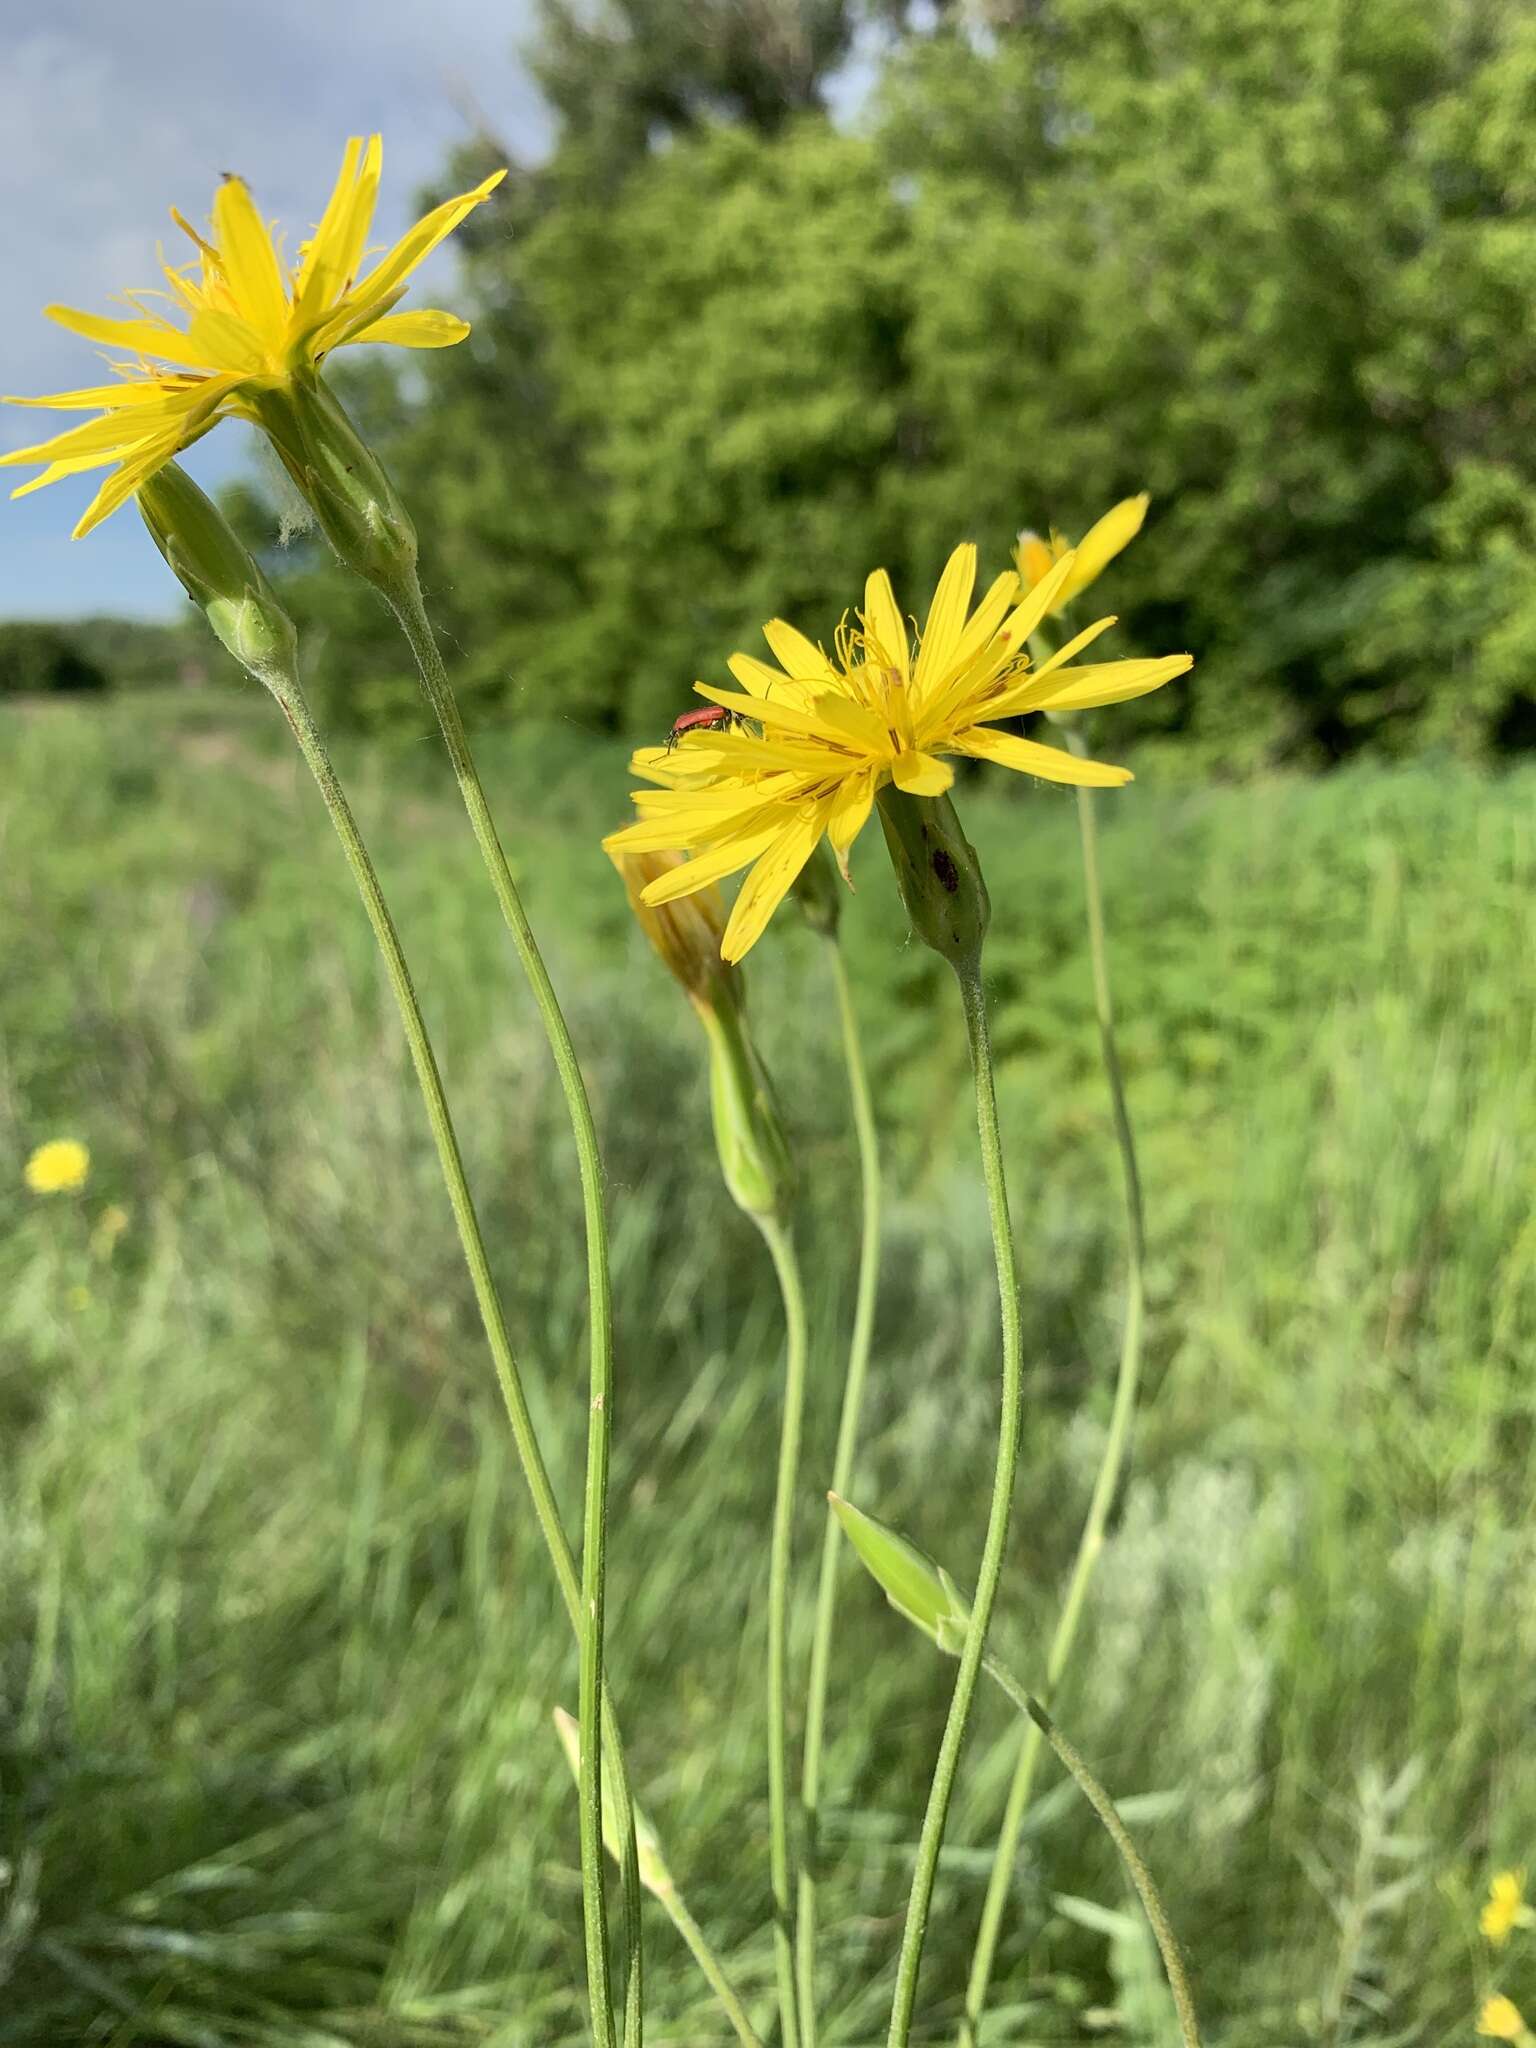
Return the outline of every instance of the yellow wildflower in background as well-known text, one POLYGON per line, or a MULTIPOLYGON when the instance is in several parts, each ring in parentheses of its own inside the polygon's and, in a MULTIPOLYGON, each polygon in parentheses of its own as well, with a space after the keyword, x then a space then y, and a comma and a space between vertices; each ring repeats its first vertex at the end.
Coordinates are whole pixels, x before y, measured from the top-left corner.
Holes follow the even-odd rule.
POLYGON ((1536 1920, 1536 1913, 1524 1902, 1524 1871, 1509 1870, 1496 1874, 1491 1881, 1488 1899, 1481 1911, 1479 1923, 1483 1935, 1495 1947, 1503 1947, 1514 1927, 1529 1925, 1536 1920))
POLYGON ((24 1164, 24 1181, 33 1193, 46 1194, 76 1191, 85 1184, 89 1173, 90 1153, 84 1144, 72 1139, 55 1139, 37 1147, 24 1164))
POLYGON ((1482 2037, 1520 2044, 1529 2041, 1531 2037, 1519 2010, 1507 1996, 1495 1995, 1485 2001, 1479 2013, 1476 2032, 1482 2037))
POLYGON ((942 794, 955 778, 943 756, 963 754, 1057 782, 1116 787, 1132 779, 1124 768, 1086 760, 994 728, 995 722, 1038 709, 1081 709, 1127 699, 1154 689, 1192 666, 1189 654, 1070 667, 1071 659, 1114 622, 1100 619, 1034 668, 1027 641, 1075 570, 1071 551, 1019 602, 1019 577, 1000 575, 972 613, 977 549, 965 543, 949 557, 920 635, 913 640, 884 569, 870 576, 857 628, 840 627, 834 659, 782 619, 763 628, 779 669, 740 652, 728 663, 742 693, 696 684, 698 693, 733 714, 733 730, 715 727, 687 734, 673 747, 638 750, 631 768, 662 787, 634 794, 641 821, 606 841, 610 852, 687 850, 693 858, 645 886, 644 902, 659 906, 748 868, 720 949, 727 962, 742 959, 825 833, 846 874, 849 853, 881 789, 890 784, 916 797, 942 794))
POLYGON ((363 273, 382 164, 381 138, 351 138, 325 213, 293 263, 287 261, 241 179, 228 176, 216 196, 207 238, 173 208, 171 216, 199 253, 185 266, 163 265, 167 290, 125 290, 130 317, 104 317, 55 304, 44 309, 60 326, 118 351, 123 360, 107 359, 119 382, 7 403, 65 410, 100 410, 100 416, 44 442, 0 456, 0 463, 47 465, 12 496, 103 465, 117 464, 74 530, 78 538, 118 508, 153 472, 228 414, 249 414, 251 395, 311 374, 330 351, 344 345, 377 341, 412 348, 451 346, 470 332, 466 321, 442 310, 393 311, 413 270, 502 181, 504 170, 432 210, 363 273))
MULTIPOLYGON (((1076 546, 1074 567, 1049 606, 1052 613, 1060 610, 1098 577, 1104 568, 1140 532, 1149 503, 1149 494, 1145 493, 1119 502, 1090 529, 1076 546)), ((1024 587, 1033 590, 1072 549, 1071 544, 1053 528, 1049 541, 1030 531, 1021 532, 1013 555, 1024 587)))

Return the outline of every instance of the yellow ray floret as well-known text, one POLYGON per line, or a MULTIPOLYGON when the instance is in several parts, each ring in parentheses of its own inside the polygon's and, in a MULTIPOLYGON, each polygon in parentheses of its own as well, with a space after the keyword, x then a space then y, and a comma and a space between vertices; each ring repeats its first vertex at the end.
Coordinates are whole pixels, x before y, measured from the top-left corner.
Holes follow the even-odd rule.
POLYGON ((1072 544, 1053 528, 1049 541, 1030 531, 1021 532, 1013 556, 1024 586, 1029 589, 1042 580, 1070 549, 1076 556, 1071 574, 1059 588, 1051 610, 1058 611, 1096 580, 1105 567, 1141 530, 1150 500, 1147 492, 1120 502, 1094 524, 1072 550, 1072 544))
POLYGON ((697 684, 698 693, 734 715, 732 724, 688 733, 674 747, 641 749, 631 767, 658 788, 635 792, 639 820, 607 842, 617 852, 680 850, 693 856, 646 886, 646 901, 662 904, 750 867, 722 941, 723 958, 738 961, 753 945, 824 832, 843 867, 881 789, 889 784, 916 796, 938 796, 954 781, 946 756, 969 755, 1052 781, 1110 788, 1131 780, 1128 770, 1088 760, 996 728, 996 721, 1039 709, 1079 709, 1116 702, 1153 690, 1191 667, 1190 655, 1074 666, 1073 659, 1115 621, 1100 619, 1036 666, 1027 644, 1074 571, 1075 555, 1067 550, 1022 598, 1017 574, 1000 575, 972 611, 977 550, 967 543, 953 551, 919 635, 911 635, 884 569, 869 577, 858 624, 840 629, 832 656, 782 620, 763 629, 778 667, 741 653, 728 663, 738 691, 697 684))
POLYGON ((58 325, 119 352, 111 366, 120 381, 36 398, 8 398, 7 403, 63 410, 99 411, 102 416, 47 441, 0 456, 0 464, 41 464, 40 473, 11 493, 14 497, 87 469, 117 465, 74 530, 77 538, 106 517, 162 465, 227 414, 247 413, 252 392, 311 375, 329 352, 340 346, 373 341, 418 349, 449 346, 469 333, 468 322, 434 309, 394 312, 411 273, 503 179, 504 170, 432 210, 383 255, 367 248, 382 167, 382 140, 351 138, 323 216, 294 263, 287 262, 242 179, 227 177, 216 196, 206 237, 173 208, 172 217, 197 252, 185 266, 162 266, 166 290, 124 292, 129 317, 105 317, 54 304, 45 310, 58 325))

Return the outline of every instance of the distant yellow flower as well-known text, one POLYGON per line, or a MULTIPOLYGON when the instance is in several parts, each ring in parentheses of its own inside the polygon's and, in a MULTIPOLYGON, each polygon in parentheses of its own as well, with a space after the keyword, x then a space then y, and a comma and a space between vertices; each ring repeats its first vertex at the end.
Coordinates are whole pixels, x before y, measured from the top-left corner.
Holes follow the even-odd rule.
POLYGON ((843 868, 880 790, 889 784, 915 796, 938 796, 954 781, 943 755, 968 755, 1057 782, 1116 787, 1132 779, 1126 769, 1092 761, 995 729, 995 722, 1038 709, 1073 710, 1115 702, 1151 691, 1192 666, 1189 654, 1068 668, 1069 661, 1114 621, 1100 619, 1037 667, 1031 667, 1027 641, 1075 568, 1069 551, 1021 603, 1014 573, 1000 575, 971 614, 977 563, 975 546, 965 543, 951 555, 915 644, 884 569, 870 576, 857 626, 839 628, 834 659, 782 619, 763 628, 779 669, 739 652, 728 663, 744 695, 697 683, 698 693, 733 714, 731 730, 718 725, 688 733, 673 748, 642 748, 632 758, 633 771, 662 787, 634 794, 641 821, 606 841, 611 852, 686 850, 694 858, 645 886, 644 901, 652 907, 695 892, 749 866, 721 944, 726 961, 740 960, 753 945, 825 832, 843 868))
POLYGON ((86 1145, 72 1139, 56 1139, 43 1144, 32 1153, 23 1168, 26 1186, 35 1193, 46 1194, 76 1191, 85 1184, 89 1172, 90 1154, 86 1145))
POLYGON ((1522 2044, 1531 2038, 1520 2011, 1508 1997, 1496 1994, 1485 2001, 1480 2011, 1477 2023, 1477 2032, 1481 2037, 1522 2044))
POLYGON ((1524 1901, 1524 1871, 1509 1870, 1496 1874, 1491 1881, 1488 1899, 1481 1911, 1479 1924, 1484 1937, 1495 1947, 1502 1947, 1515 1927, 1529 1925, 1536 1920, 1536 1914, 1524 1901))
MULTIPOLYGON (((1097 578, 1104 568, 1140 531, 1149 503, 1149 494, 1143 493, 1120 502, 1091 527, 1076 547, 1074 567, 1052 601, 1050 611, 1059 611, 1097 578)), ((1014 557, 1024 588, 1033 590, 1072 549, 1071 544, 1053 528, 1049 541, 1030 531, 1020 533, 1014 557)))
POLYGON ((7 403, 67 410, 100 410, 101 415, 48 441, 7 453, 0 463, 47 465, 12 496, 103 465, 117 464, 74 530, 78 538, 120 506, 155 470, 229 414, 251 414, 254 394, 311 375, 328 352, 343 345, 376 341, 414 348, 450 346, 468 334, 468 323, 443 310, 394 311, 411 272, 502 181, 503 170, 431 211, 361 276, 381 172, 382 144, 378 136, 349 140, 338 179, 320 222, 290 263, 260 216, 242 179, 227 176, 215 198, 208 238, 172 208, 172 218, 199 252, 186 266, 162 266, 168 290, 130 290, 120 295, 132 316, 108 318, 54 304, 44 310, 64 328, 122 352, 129 360, 107 360, 121 382, 7 403), (156 300, 184 317, 184 326, 148 302, 156 300))

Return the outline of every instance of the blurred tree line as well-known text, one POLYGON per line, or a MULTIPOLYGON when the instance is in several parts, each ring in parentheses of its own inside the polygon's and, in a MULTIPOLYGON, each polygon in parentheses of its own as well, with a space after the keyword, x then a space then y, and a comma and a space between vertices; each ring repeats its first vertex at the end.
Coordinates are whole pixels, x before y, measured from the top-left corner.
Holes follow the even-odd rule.
MULTIPOLYGON (((1198 653, 1191 679, 1116 715, 1229 769, 1439 746, 1485 755, 1536 741, 1536 452, 1530 304, 1536 296, 1536 11, 1523 0, 1010 0, 861 10, 857 0, 545 0, 532 63, 562 126, 550 160, 519 170, 462 232, 473 337, 417 367, 366 363, 348 393, 393 466, 422 531, 424 575, 476 721, 559 713, 588 726, 656 736, 775 611, 825 637, 878 561, 915 606, 954 541, 973 536, 996 569, 1020 526, 1080 528, 1122 494, 1151 489, 1153 518, 1105 588, 1143 646, 1198 653)), ((367 726, 419 715, 394 635, 381 612, 300 533, 271 556, 309 630, 317 687, 333 720, 367 726)), ((262 483, 238 494, 248 532, 270 546, 284 507, 262 483)), ((486 137, 451 168, 455 181, 508 151, 486 137)))

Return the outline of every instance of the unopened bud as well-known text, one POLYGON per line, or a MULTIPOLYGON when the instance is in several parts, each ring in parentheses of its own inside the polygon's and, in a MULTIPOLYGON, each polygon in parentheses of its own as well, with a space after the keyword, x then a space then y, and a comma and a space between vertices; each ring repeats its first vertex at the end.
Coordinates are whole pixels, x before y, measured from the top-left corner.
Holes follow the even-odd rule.
MULTIPOLYGON (((673 1890, 673 1880, 662 1853, 659 1837, 637 1804, 633 1807, 638 1873, 642 1887, 663 1898, 673 1890)), ((622 1847, 616 1823, 618 1804, 609 1755, 605 1745, 602 1761, 602 1829, 605 1848, 616 1863, 622 1863, 622 1847)), ((561 1708, 553 1709, 554 1728, 575 1779, 580 1779, 580 1735, 578 1722, 561 1708)))
POLYGON ((273 689, 295 675, 297 648, 296 632, 267 578, 214 503, 175 462, 165 464, 138 488, 137 501, 154 543, 193 601, 202 608, 220 641, 251 674, 273 689))
POLYGON ((990 919, 990 901, 977 856, 964 834, 949 795, 915 797, 888 785, 880 794, 877 805, 901 895, 916 936, 951 962, 958 971, 975 968, 990 919))
POLYGON ((731 1197, 744 1212, 757 1218, 784 1218, 793 1191, 794 1175, 788 1144, 773 1098, 768 1077, 748 1032, 738 984, 731 989, 729 999, 698 1008, 709 1045, 712 1118, 721 1170, 731 1197))
POLYGON ((948 1573, 897 1531, 833 1493, 827 1496, 846 1537, 894 1609, 929 1635, 946 1653, 959 1655, 970 1623, 969 1605, 948 1573))
POLYGON ((294 377, 279 385, 253 389, 249 405, 298 490, 314 512, 322 530, 343 563, 388 595, 414 580, 418 541, 411 519, 387 475, 328 386, 318 376, 294 377))
POLYGON ((722 984, 733 980, 737 972, 721 960, 720 947, 727 919, 720 890, 713 885, 654 906, 644 901, 645 886, 681 865, 684 857, 680 852, 652 851, 632 852, 605 842, 605 849, 622 879, 634 917, 656 953, 696 1005, 713 1003, 722 984))

